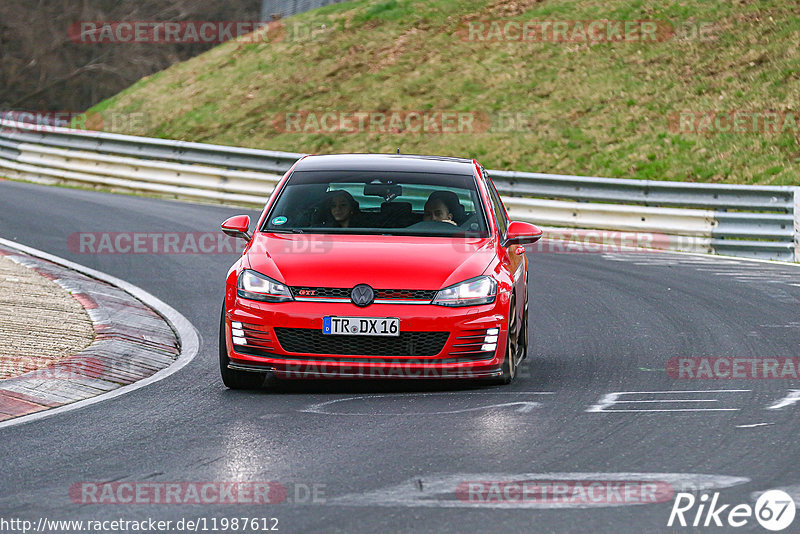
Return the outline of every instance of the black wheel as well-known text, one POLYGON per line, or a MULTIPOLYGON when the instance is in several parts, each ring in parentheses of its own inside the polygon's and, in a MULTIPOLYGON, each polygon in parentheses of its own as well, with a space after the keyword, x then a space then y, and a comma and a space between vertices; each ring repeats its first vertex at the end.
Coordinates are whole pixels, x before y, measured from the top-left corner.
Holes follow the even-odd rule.
POLYGON ((220 370, 223 382, 225 386, 231 389, 255 389, 260 387, 264 384, 266 377, 266 373, 253 372, 232 370, 228 368, 229 359, 227 353, 225 333, 225 309, 223 304, 220 321, 219 336, 219 352, 220 370))
POLYGON ((502 374, 498 381, 501 384, 510 384, 514 379, 516 375, 519 353, 520 329, 519 331, 518 320, 515 311, 515 303, 512 301, 509 312, 508 337, 506 348, 504 361, 502 367, 502 374))

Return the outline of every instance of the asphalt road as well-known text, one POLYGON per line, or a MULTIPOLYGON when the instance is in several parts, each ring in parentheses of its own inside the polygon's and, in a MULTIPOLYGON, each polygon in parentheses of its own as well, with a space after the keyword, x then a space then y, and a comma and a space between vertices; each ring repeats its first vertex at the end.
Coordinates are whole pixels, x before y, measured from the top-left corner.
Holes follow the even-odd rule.
MULTIPOLYGON (((798 379, 675 380, 664 371, 669 358, 690 356, 797 357, 800 338, 800 268, 662 253, 576 254, 532 254, 530 310, 534 342, 519 379, 508 388, 446 383, 328 382, 298 383, 252 392, 227 391, 219 378, 216 339, 224 276, 235 254, 78 254, 68 248, 68 236, 76 232, 216 232, 220 221, 243 210, 0 181, 0 235, 118 277, 139 286, 176 308, 195 325, 202 339, 200 353, 188 366, 170 377, 126 395, 82 409, 0 430, 3 467, 0 482, 0 518, 105 520, 153 518, 157 520, 204 519, 210 531, 212 518, 278 518, 278 532, 666 532, 674 497, 658 503, 609 506, 587 503, 552 505, 509 497, 485 504, 456 495, 452 488, 475 481, 644 480, 667 481, 675 491, 706 488, 707 495, 719 491, 719 503, 753 503, 756 493, 779 487, 800 495, 799 453, 800 403, 779 402, 800 386, 798 379), (93 504, 69 494, 82 483, 277 482, 289 492, 286 501, 274 504, 93 504), (313 487, 317 499, 305 498, 313 487)), ((764 531, 752 518, 745 527, 687 527, 676 531, 764 531)))

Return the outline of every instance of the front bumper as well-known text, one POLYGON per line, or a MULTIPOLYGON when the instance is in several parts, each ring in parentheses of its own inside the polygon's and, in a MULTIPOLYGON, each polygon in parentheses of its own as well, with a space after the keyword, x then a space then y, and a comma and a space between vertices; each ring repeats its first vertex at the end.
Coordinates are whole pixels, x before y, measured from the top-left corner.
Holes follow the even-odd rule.
POLYGON ((225 331, 230 368, 238 371, 273 372, 277 377, 302 379, 315 378, 475 379, 500 376, 507 339, 507 321, 508 299, 501 293, 494 303, 475 307, 452 308, 430 305, 374 304, 366 308, 359 308, 350 303, 290 302, 274 304, 233 297, 230 308, 226 307, 225 331), (407 351, 399 350, 397 343, 365 336, 321 336, 323 317, 328 316, 398 317, 404 341, 396 339, 407 351), (342 347, 342 338, 348 338, 346 354, 326 352, 325 339, 338 338, 331 345, 342 347), (442 333, 432 337, 447 338, 440 346, 428 342, 415 348, 413 337, 430 339, 435 332, 442 333), (497 329, 493 350, 487 350, 486 336, 497 329), (313 337, 315 342, 297 344, 298 335, 313 337), (236 327, 236 343, 230 329, 233 322, 236 327), (297 351, 300 345, 307 351, 297 351))

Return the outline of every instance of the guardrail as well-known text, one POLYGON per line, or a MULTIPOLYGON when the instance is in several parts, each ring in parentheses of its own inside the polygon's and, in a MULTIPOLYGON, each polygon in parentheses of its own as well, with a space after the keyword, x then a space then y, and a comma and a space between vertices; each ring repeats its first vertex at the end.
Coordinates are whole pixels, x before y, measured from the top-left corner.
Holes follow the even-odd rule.
POLYGON ((270 20, 275 17, 280 18, 285 18, 289 16, 332 4, 341 2, 345 0, 262 0, 261 5, 261 20, 270 20))
MULTIPOLYGON (((512 217, 550 227, 606 230, 624 233, 648 232, 669 236, 667 248, 789 261, 800 261, 800 186, 748 186, 598 178, 494 170, 489 171, 512 217)), ((302 154, 158 139, 54 127, 45 127, 0 120, 0 172, 8 177, 48 183, 72 183, 200 200, 258 207, 263 205, 279 179, 302 154)))

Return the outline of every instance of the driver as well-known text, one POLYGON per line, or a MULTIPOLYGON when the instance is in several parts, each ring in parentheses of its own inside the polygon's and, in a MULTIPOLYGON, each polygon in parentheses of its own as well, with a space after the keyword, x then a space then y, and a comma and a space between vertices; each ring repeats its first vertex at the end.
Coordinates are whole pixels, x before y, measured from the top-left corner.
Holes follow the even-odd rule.
POLYGON ((437 193, 441 192, 435 191, 429 197, 424 206, 423 221, 432 222, 441 222, 456 225, 456 223, 453 219, 453 215, 452 208, 446 203, 447 197, 437 193))

